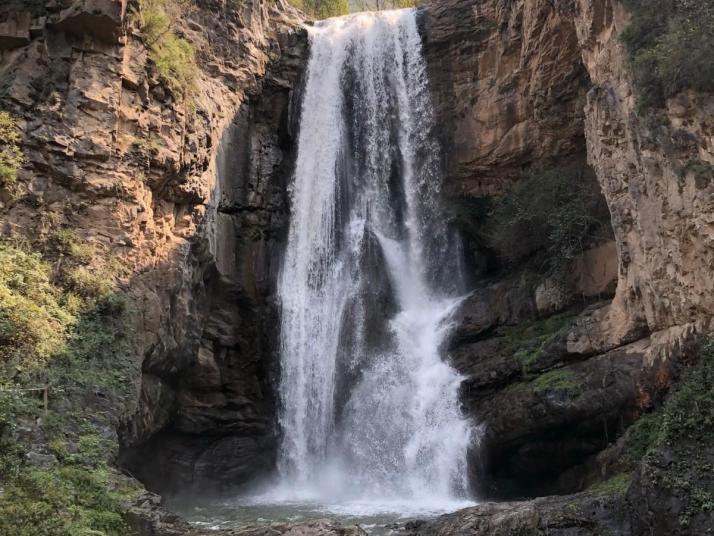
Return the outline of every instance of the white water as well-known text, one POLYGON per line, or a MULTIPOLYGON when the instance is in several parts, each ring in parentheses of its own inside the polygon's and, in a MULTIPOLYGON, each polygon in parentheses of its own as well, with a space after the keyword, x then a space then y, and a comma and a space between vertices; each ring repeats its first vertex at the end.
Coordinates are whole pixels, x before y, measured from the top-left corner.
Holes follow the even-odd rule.
POLYGON ((282 308, 281 341, 281 427, 283 436, 279 459, 280 485, 256 500, 268 502, 311 502, 339 514, 439 512, 464 506, 467 499, 466 454, 471 432, 458 404, 459 375, 444 362, 441 347, 460 299, 461 282, 457 252, 439 215, 438 150, 431 137, 432 115, 414 10, 401 10, 354 15, 320 22, 310 29, 311 53, 303 102, 288 243, 278 289, 282 308))

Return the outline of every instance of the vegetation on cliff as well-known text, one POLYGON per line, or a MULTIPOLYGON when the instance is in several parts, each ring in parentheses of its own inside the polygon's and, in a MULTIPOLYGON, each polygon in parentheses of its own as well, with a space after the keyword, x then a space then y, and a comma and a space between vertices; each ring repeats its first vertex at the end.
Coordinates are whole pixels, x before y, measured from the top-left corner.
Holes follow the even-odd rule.
POLYGON ((172 91, 183 97, 189 96, 195 89, 197 72, 197 68, 194 48, 190 42, 175 31, 176 12, 180 7, 180 2, 168 0, 141 0, 138 20, 143 34, 144 42, 150 53, 150 58, 156 68, 158 74, 167 84, 172 91))
POLYGON ((317 19, 323 19, 331 17, 340 16, 349 13, 349 4, 348 0, 290 0, 291 4, 304 12, 308 15, 317 19))
POLYGON ((416 0, 312 0, 289 0, 292 5, 303 11, 308 15, 316 19, 323 19, 332 17, 345 15, 352 11, 365 11, 395 9, 411 7, 416 6, 416 0))
POLYGON ((114 285, 115 270, 111 261, 100 261, 93 248, 69 230, 59 230, 32 248, 24 241, 0 243, 0 482, 0 533, 9 536, 66 536, 82 534, 117 536, 129 534, 123 516, 128 500, 139 491, 131 480, 117 473, 109 464, 116 448, 115 431, 121 416, 133 399, 134 384, 139 374, 130 343, 130 302, 114 285))
POLYGON ((640 91, 641 106, 662 106, 665 99, 687 88, 703 91, 714 91, 714 2, 710 0, 666 0, 658 3, 655 10, 650 0, 625 0, 626 6, 633 12, 632 24, 622 33, 622 38, 628 49, 633 64, 634 76, 640 91))
POLYGON ((563 275, 576 257, 598 241, 609 238, 611 234, 608 208, 597 181, 590 169, 574 166, 566 166, 535 172, 521 181, 511 190, 496 199, 487 225, 487 244, 509 265, 514 266, 529 261, 539 270, 555 276, 563 275))
POLYGON ((11 197, 15 197, 19 193, 19 188, 17 180, 17 172, 24 162, 24 158, 20 146, 21 137, 13 117, 5 111, 0 111, 0 189, 11 197))

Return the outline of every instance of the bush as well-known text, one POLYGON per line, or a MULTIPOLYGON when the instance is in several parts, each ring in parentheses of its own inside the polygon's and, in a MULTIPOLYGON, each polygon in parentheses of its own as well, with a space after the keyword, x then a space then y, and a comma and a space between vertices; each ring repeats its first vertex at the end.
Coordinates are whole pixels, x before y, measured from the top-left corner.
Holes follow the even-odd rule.
MULTIPOLYGON (((141 372, 131 346, 131 308, 127 296, 117 290, 111 277, 76 264, 90 261, 89 252, 74 232, 61 232, 54 235, 48 245, 51 258, 61 254, 54 267, 38 253, 0 242, 0 417, 0 533, 4 536, 74 536, 78 535, 127 536, 132 534, 123 519, 127 503, 139 490, 106 464, 113 452, 106 432, 126 410, 141 372), (33 449, 45 447, 57 460, 46 467, 36 467, 28 463, 24 453, 31 447, 25 441, 33 441, 33 449), (42 407, 42 395, 25 389, 51 386, 50 403, 47 414, 42 407), (21 421, 34 428, 31 438, 17 435, 16 430, 21 421), (99 394, 108 402, 98 407, 87 403, 87 397, 99 394)), ((112 261, 103 261, 105 269, 112 261)))
POLYGON ((75 232, 69 229, 61 229, 52 234, 51 241, 58 253, 68 256, 72 259, 81 263, 88 263, 93 259, 96 252, 95 246, 85 241, 75 232))
POLYGON ((629 51, 634 71, 634 78, 639 90, 641 107, 662 107, 665 99, 684 89, 692 89, 708 92, 714 91, 714 0, 662 0, 654 10, 650 0, 626 0, 626 4, 633 14, 633 21, 621 36, 629 51))
POLYGON ((413 7, 417 4, 415 0, 360 0, 354 3, 359 10, 374 10, 397 9, 402 8, 413 7))
POLYGON ((190 42, 176 34, 172 28, 174 21, 167 11, 167 0, 141 0, 140 23, 145 43, 149 49, 151 60, 154 64, 160 77, 164 80, 172 91, 184 97, 189 96, 195 89, 197 68, 194 49, 190 42))
POLYGON ((290 3, 307 14, 317 19, 322 19, 349 14, 349 4, 348 0, 290 0, 290 3))
POLYGON ((34 365, 45 361, 63 349, 69 329, 76 321, 75 317, 62 306, 62 290, 51 283, 51 266, 37 254, 32 254, 11 246, 0 244, 0 361, 17 366, 34 365))
POLYGON ((108 473, 104 469, 91 470, 77 466, 68 465, 48 470, 35 469, 27 471, 9 484, 0 500, 0 534, 7 536, 66 536, 95 534, 105 536, 124 536, 131 534, 120 513, 123 499, 119 494, 109 491, 108 473))
POLYGON ((575 258, 594 243, 611 237, 612 233, 607 205, 594 175, 590 169, 572 166, 552 169, 533 174, 516 185, 514 189, 496 199, 487 226, 487 242, 508 265, 516 265, 529 261, 538 271, 545 271, 554 276, 563 275, 575 258))
POLYGON ((0 188, 5 190, 14 198, 19 192, 19 188, 17 182, 17 172, 24 162, 24 158, 21 150, 19 146, 21 138, 14 119, 6 112, 0 110, 0 188))

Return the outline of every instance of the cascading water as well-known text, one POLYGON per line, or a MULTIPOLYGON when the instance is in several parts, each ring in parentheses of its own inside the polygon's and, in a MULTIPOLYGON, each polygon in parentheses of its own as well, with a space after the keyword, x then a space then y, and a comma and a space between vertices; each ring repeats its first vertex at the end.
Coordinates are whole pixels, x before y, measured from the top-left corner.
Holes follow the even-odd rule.
POLYGON ((279 464, 282 492, 296 500, 378 504, 401 501, 413 508, 447 508, 467 495, 465 458, 471 431, 458 406, 459 375, 441 359, 441 346, 448 331, 461 287, 458 253, 439 215, 438 149, 431 138, 432 114, 414 9, 354 15, 320 22, 310 29, 311 52, 304 95, 288 243, 278 289, 282 307, 281 344, 280 422, 283 435, 279 464))

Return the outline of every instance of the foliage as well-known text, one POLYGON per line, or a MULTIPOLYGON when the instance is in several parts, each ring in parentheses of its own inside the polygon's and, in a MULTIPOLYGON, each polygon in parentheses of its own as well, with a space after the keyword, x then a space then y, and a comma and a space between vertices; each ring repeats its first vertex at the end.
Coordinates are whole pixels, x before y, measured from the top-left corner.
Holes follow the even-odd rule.
POLYGON ((317 19, 322 19, 349 14, 349 4, 348 0, 290 0, 291 4, 304 12, 308 15, 317 19))
POLYGON ((524 376, 528 376, 532 371, 532 367, 548 345, 556 341, 559 335, 569 328, 574 317, 579 313, 579 309, 573 309, 547 317, 518 324, 506 329, 504 333, 504 344, 501 348, 505 354, 511 355, 520 362, 524 376))
POLYGON ((59 229, 54 232, 50 239, 58 253, 68 256, 82 263, 88 263, 93 259, 96 252, 96 247, 92 244, 85 241, 75 232, 69 229, 59 229))
POLYGON ((47 262, 42 260, 38 254, 29 253, 8 245, 0 245, 0 363, 11 364, 16 367, 23 367, 30 364, 34 365, 45 361, 63 349, 69 329, 76 321, 76 317, 62 306, 62 291, 50 282, 51 268, 47 262))
POLYGON ((517 184, 514 189, 496 199, 488 224, 487 237, 489 244, 508 265, 516 265, 529 261, 540 271, 544 270, 554 276, 564 276, 574 259, 591 245, 611 235, 607 205, 594 175, 590 170, 572 166, 551 169, 532 174, 517 184))
POLYGON ((17 172, 24 162, 24 158, 19 145, 21 138, 14 119, 11 115, 4 111, 0 111, 0 189, 5 189, 12 197, 16 196, 19 192, 17 181, 17 172))
POLYGON ((555 369, 539 376, 530 384, 535 393, 543 393, 551 391, 556 391, 565 392, 573 396, 577 396, 580 392, 580 388, 581 380, 578 374, 568 369, 555 369))
POLYGON ((358 0, 351 3, 353 7, 360 11, 375 10, 399 9, 402 8, 414 7, 418 4, 416 0, 358 0))
POLYGON ((654 413, 641 416, 627 431, 625 438, 625 461, 629 467, 634 468, 635 464, 645 457, 646 454, 659 442, 662 425, 662 415, 654 413))
POLYGON ((699 440, 706 434, 712 435, 714 431, 714 339, 704 339, 700 345, 700 362, 697 366, 685 371, 680 384, 670 398, 665 406, 660 431, 660 437, 664 443, 671 444, 680 439, 690 439, 699 440))
POLYGON ((677 447, 683 441, 695 441, 714 439, 714 364, 714 339, 702 339, 699 348, 699 363, 685 370, 680 380, 673 388, 663 407, 658 411, 642 416, 629 428, 625 437, 625 449, 627 461, 631 465, 654 454, 659 447, 677 447))
POLYGON ((140 23, 145 42, 150 52, 150 58, 155 66, 160 77, 165 80, 171 90, 184 97, 188 96, 195 90, 197 67, 194 47, 189 41, 177 34, 174 30, 174 20, 169 11, 169 0, 140 0, 140 23))
POLYGON ((665 99, 686 88, 704 91, 714 91, 714 2, 710 0, 662 0, 653 10, 651 0, 626 0, 626 4, 634 16, 632 22, 622 35, 622 39, 629 51, 634 71, 634 77, 639 89, 640 105, 644 107, 662 107, 665 99))
POLYGON ((111 475, 105 468, 90 470, 80 466, 68 464, 49 469, 29 469, 10 482, 0 500, 0 534, 11 536, 65 536, 84 535, 125 536, 131 534, 121 514, 127 489, 109 490, 111 475))
POLYGON ((0 534, 11 536, 65 536, 86 535, 125 536, 131 534, 123 519, 127 501, 139 490, 107 465, 112 449, 104 431, 115 425, 109 407, 117 413, 124 412, 139 373, 130 342, 131 305, 125 295, 117 289, 110 274, 97 275, 113 263, 97 258, 96 249, 83 241, 75 233, 59 230, 48 240, 44 258, 37 252, 8 243, 0 243, 0 313, 2 334, 0 341, 0 478, 4 486, 0 497, 0 534), (38 450, 52 461, 35 466, 25 454, 29 448, 38 450), (50 405, 46 413, 43 407, 41 392, 26 391, 39 386, 50 386, 50 405), (19 422, 34 429, 32 440, 16 434, 19 422), (102 278, 102 284, 84 282, 81 292, 76 286, 78 270, 91 281, 102 278), (88 397, 95 397, 101 392, 103 404, 87 403, 88 397), (95 272, 88 267, 90 263, 98 267, 95 272))

